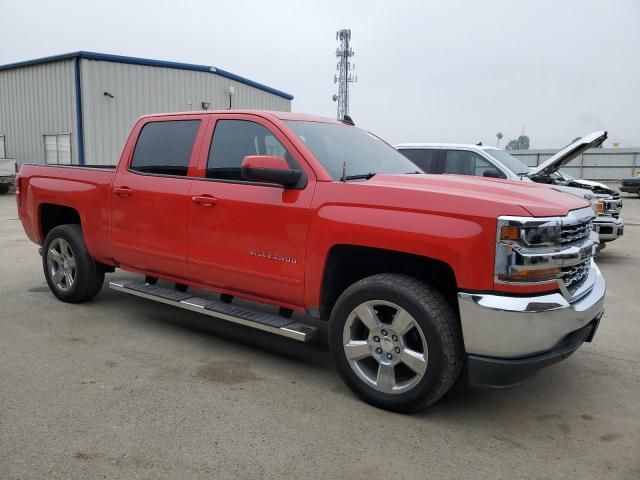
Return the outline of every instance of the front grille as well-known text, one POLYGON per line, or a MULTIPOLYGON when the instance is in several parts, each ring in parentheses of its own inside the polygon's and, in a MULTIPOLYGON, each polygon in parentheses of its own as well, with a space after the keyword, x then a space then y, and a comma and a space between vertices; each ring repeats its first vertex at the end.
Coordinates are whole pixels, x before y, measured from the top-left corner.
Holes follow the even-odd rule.
POLYGON ((573 243, 589 237, 590 233, 592 230, 592 223, 590 218, 574 224, 563 225, 561 231, 561 242, 563 245, 573 243))
POLYGON ((566 287, 572 294, 585 283, 588 277, 589 271, 591 264, 591 259, 569 267, 564 267, 561 269, 562 273, 562 279, 566 287))

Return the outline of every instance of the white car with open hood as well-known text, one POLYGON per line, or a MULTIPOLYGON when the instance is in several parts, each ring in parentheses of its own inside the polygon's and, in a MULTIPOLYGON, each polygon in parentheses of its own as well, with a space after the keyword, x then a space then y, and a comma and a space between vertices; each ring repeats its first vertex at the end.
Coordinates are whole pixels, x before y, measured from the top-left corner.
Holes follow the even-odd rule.
POLYGON ((607 131, 598 131, 585 136, 564 148, 537 167, 530 168, 523 162, 506 151, 488 146, 464 144, 434 143, 405 143, 396 145, 397 149, 428 174, 454 174, 471 175, 522 181, 531 181, 548 184, 551 188, 587 199, 591 202, 597 215, 593 223, 603 248, 605 243, 614 240, 623 235, 624 224, 620 216, 622 204, 619 193, 602 184, 570 178, 566 173, 560 172, 561 168, 589 149, 600 146, 607 138, 607 131))

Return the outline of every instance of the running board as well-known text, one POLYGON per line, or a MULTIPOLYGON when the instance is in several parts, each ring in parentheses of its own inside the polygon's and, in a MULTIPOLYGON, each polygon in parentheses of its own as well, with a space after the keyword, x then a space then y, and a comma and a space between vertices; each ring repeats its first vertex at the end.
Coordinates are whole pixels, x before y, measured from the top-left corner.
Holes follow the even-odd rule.
POLYGON ((318 333, 318 328, 293 321, 290 319, 222 302, 194 296, 187 292, 181 292, 171 289, 134 281, 118 281, 109 283, 109 288, 132 295, 137 296, 176 307, 197 312, 210 316, 300 341, 305 342, 313 338, 318 333))

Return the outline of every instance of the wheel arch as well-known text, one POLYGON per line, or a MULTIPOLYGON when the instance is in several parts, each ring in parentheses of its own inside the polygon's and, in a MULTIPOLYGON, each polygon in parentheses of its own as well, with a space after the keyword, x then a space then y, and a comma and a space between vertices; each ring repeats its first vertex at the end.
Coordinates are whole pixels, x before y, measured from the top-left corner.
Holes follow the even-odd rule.
POLYGON ((328 253, 322 278, 320 314, 322 319, 328 320, 332 310, 339 296, 352 284, 364 278, 381 273, 397 273, 411 276, 431 285, 442 294, 457 312, 457 293, 458 289, 455 273, 452 267, 444 261, 415 254, 379 248, 345 244, 340 244, 332 246, 328 253))
POLYGON ((43 203, 39 205, 38 212, 38 223, 40 240, 43 243, 50 231, 57 226, 67 224, 78 224, 82 229, 82 223, 80 214, 77 209, 65 205, 49 203, 43 203))

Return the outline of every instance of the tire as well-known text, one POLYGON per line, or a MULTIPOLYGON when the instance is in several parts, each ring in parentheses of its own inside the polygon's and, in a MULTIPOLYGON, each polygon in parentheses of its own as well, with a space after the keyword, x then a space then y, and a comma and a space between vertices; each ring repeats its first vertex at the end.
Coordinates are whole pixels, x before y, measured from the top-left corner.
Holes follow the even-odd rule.
POLYGON ((44 242, 42 259, 45 278, 53 294, 61 301, 72 303, 77 303, 89 300, 99 293, 103 285, 105 273, 101 265, 97 264, 89 254, 84 243, 81 227, 76 224, 69 224, 55 227, 48 234, 44 242))
POLYGON ((339 297, 332 311, 329 326, 329 345, 339 372, 348 387, 366 402, 381 408, 398 412, 411 412, 426 408, 442 397, 454 384, 463 370, 464 350, 459 320, 454 310, 441 294, 429 285, 412 277, 398 274, 378 274, 359 281, 352 285, 339 297))
POLYGON ((3 184, 5 185, 0 185, 0 194, 6 194, 9 192, 10 186, 9 184, 3 184))

